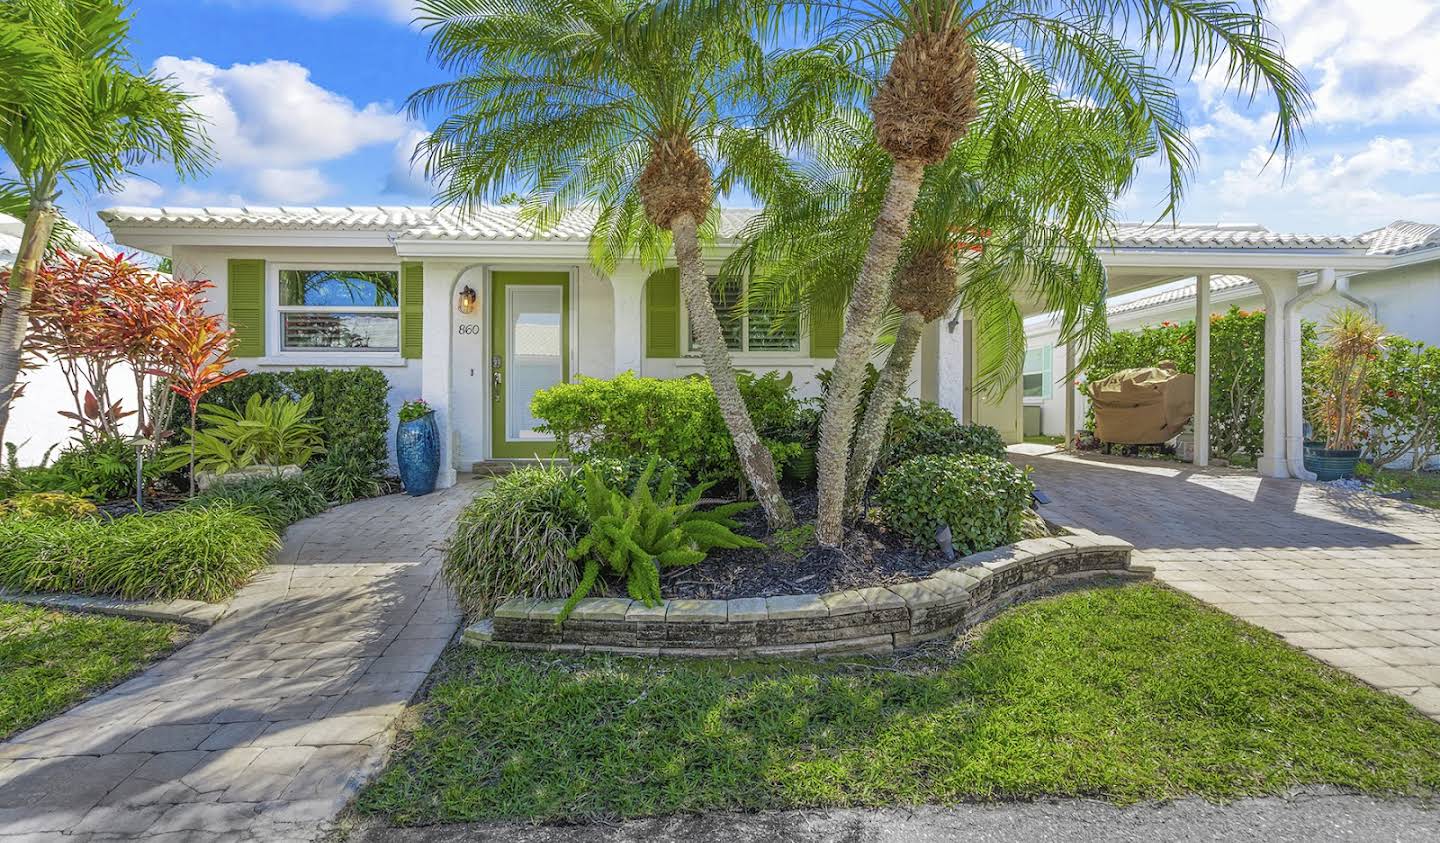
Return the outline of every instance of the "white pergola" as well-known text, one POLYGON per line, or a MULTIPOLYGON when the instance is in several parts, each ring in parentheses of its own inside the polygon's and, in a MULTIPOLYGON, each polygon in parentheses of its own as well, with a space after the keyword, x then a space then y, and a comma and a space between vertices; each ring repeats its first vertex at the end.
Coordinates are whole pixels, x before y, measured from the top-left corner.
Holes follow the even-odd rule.
MULTIPOLYGON (((1258 226, 1191 226, 1169 227, 1123 226, 1101 256, 1109 274, 1111 295, 1134 291, 1189 277, 1196 277, 1196 386, 1194 427, 1195 465, 1209 465, 1210 373, 1210 279, 1212 275, 1240 275, 1253 279, 1263 293, 1266 308, 1263 455, 1256 468, 1263 477, 1314 479, 1304 468, 1301 363, 1301 306, 1333 290, 1339 278, 1396 266, 1395 252, 1377 248, 1374 235, 1338 237, 1276 234, 1258 226)), ((1068 442, 1074 439, 1076 387, 1067 378, 1065 396, 1068 442)))

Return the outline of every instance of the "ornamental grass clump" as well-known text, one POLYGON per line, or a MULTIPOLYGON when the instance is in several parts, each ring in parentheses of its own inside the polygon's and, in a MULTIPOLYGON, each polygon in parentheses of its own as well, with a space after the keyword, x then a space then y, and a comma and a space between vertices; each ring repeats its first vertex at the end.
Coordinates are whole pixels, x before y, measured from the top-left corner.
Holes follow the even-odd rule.
POLYGON ((882 476, 876 498, 885 526, 919 548, 937 548, 937 532, 948 524, 956 552, 963 554, 977 553, 1020 540, 1034 487, 1027 473, 1004 461, 983 455, 972 454, 955 456, 921 456, 903 463, 882 476))
POLYGON ((329 507, 326 498, 306 478, 292 477, 264 477, 251 480, 219 483, 194 499, 194 506, 208 506, 216 503, 225 502, 258 516, 277 532, 300 520, 319 514, 329 507))
POLYGON ((571 559, 585 562, 580 582, 562 610, 559 620, 563 621, 594 586, 604 565, 615 578, 623 578, 630 597, 650 607, 660 602, 660 569, 698 564, 715 548, 764 547, 759 541, 733 532, 740 526, 731 517, 754 506, 753 502, 730 503, 702 511, 695 510, 708 485, 697 486, 677 501, 673 469, 661 473, 658 483, 650 482, 656 468, 653 460, 635 483, 629 496, 607 486, 600 473, 590 468, 584 472, 585 505, 591 529, 570 552, 571 559))
POLYGON ((129 599, 189 599, 215 602, 229 596, 263 567, 280 542, 274 530, 260 517, 229 502, 219 501, 152 515, 132 515, 113 520, 38 518, 34 519, 0 518, 0 586, 21 591, 62 592, 117 596, 129 599))
POLYGON ((588 526, 581 497, 571 475, 561 467, 541 465, 523 468, 496 480, 492 489, 478 495, 460 515, 443 563, 443 576, 468 617, 486 616, 500 601, 512 597, 560 598, 572 592, 579 583, 579 569, 568 555, 588 526))

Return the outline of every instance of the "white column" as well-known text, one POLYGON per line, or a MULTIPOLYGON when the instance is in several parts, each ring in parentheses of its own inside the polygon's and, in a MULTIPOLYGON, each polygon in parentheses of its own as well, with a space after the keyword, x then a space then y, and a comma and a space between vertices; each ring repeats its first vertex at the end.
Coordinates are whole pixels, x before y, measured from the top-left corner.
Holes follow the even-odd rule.
POLYGON ((956 416, 963 423, 972 422, 972 409, 969 405, 966 379, 968 366, 966 334, 967 323, 963 318, 952 325, 949 316, 941 318, 937 332, 936 402, 956 416))
POLYGON ((1261 476, 1280 478, 1290 477, 1286 461, 1286 367, 1285 362, 1286 328, 1283 307, 1297 294, 1298 285, 1295 274, 1263 275, 1252 275, 1259 284, 1265 296, 1267 318, 1265 327, 1264 420, 1263 453, 1256 465, 1261 476))
POLYGON ((621 265, 611 277, 614 306, 614 375, 629 370, 638 375, 642 374, 645 344, 645 314, 643 308, 643 294, 647 275, 639 265, 631 263, 621 265))
POLYGON ((436 413, 440 448, 440 468, 436 485, 446 489, 456 483, 457 473, 454 463, 454 445, 451 379, 452 354, 451 339, 452 332, 451 315, 454 304, 454 289, 459 266, 438 264, 426 261, 424 275, 423 323, 424 327, 421 366, 421 394, 436 413))
POLYGON ((1211 332, 1210 309, 1210 274, 1199 274, 1196 283, 1195 342, 1196 346, 1194 419, 1193 424, 1194 466, 1208 466, 1210 456, 1210 342, 1211 332))
POLYGON ((1073 342, 1067 342, 1065 346, 1065 358, 1062 375, 1063 379, 1065 423, 1064 430, 1066 439, 1065 448, 1069 449, 1074 446, 1077 425, 1076 416, 1077 409, 1075 376, 1070 371, 1076 367, 1075 347, 1073 342))

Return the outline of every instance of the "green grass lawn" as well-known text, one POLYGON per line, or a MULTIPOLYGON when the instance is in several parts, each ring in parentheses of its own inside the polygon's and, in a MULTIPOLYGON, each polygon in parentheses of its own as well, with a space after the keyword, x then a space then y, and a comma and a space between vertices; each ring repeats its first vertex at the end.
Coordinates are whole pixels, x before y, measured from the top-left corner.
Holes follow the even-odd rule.
POLYGON ((510 818, 566 820, 707 810, 902 804, 1052 795, 1096 795, 1123 802, 1196 793, 1215 798, 1280 791, 1295 785, 1325 783, 1384 793, 1428 793, 1440 790, 1440 728, 1406 706, 1296 652, 1271 635, 1156 585, 1070 593, 1012 610, 985 628, 965 654, 845 664, 685 662, 595 657, 567 658, 458 647, 446 655, 417 725, 390 766, 359 798, 357 809, 400 825, 510 818))
POLYGON ((181 625, 63 612, 16 604, 0 603, 0 739, 40 722, 133 673, 182 642, 189 632, 181 625))
POLYGON ((1405 471, 1383 470, 1379 474, 1379 478, 1387 488, 1408 489, 1414 497, 1408 502, 1440 510, 1440 472, 1432 471, 1415 472, 1405 471))
POLYGON ((1032 444, 1039 444, 1055 446, 1063 445, 1066 441, 1064 435, 1036 435, 1024 437, 1024 442, 1032 444))

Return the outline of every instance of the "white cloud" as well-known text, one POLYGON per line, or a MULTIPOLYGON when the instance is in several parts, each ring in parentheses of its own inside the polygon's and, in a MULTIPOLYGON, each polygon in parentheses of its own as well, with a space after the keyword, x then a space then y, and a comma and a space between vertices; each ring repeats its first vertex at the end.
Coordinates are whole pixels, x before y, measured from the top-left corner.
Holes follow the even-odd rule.
POLYGON ((125 180, 119 189, 108 195, 117 204, 126 205, 149 205, 158 201, 165 192, 164 187, 152 181, 136 177, 132 177, 125 180))
POLYGON ((183 89, 195 96, 194 106, 210 121, 210 133, 221 167, 293 168, 341 158, 365 146, 394 142, 408 130, 407 120, 388 104, 372 102, 360 107, 344 96, 313 83, 308 68, 292 62, 273 60, 221 68, 202 60, 165 56, 156 61, 157 73, 172 76, 183 89))
POLYGON ((387 192, 428 198, 433 192, 433 185, 424 177, 424 163, 415 161, 413 156, 418 146, 430 133, 418 127, 412 129, 396 143, 392 154, 391 169, 386 179, 385 188, 387 192))
POLYGON ((1351 232, 1405 218, 1424 221, 1440 219, 1440 193, 1415 189, 1416 179, 1440 173, 1440 152, 1419 152, 1411 139, 1376 137, 1357 151, 1324 155, 1307 154, 1294 157, 1287 172, 1278 160, 1272 160, 1268 147, 1254 147, 1240 163, 1224 171, 1217 180, 1200 187, 1222 207, 1247 218, 1268 221, 1283 216, 1323 233, 1351 232), (1267 213, 1255 214, 1255 210, 1272 209, 1267 213))
POLYGON ((1435 93, 1440 87, 1440 5, 1430 0, 1277 0, 1270 5, 1270 16, 1284 36, 1286 56, 1303 71, 1311 85, 1315 101, 1314 119, 1325 124, 1374 124, 1411 116, 1440 116, 1440 100, 1435 93))
POLYGON ((312 204, 334 193, 335 188, 317 168, 288 169, 284 168, 264 168, 255 173, 254 186, 261 196, 269 201, 281 204, 312 204))

